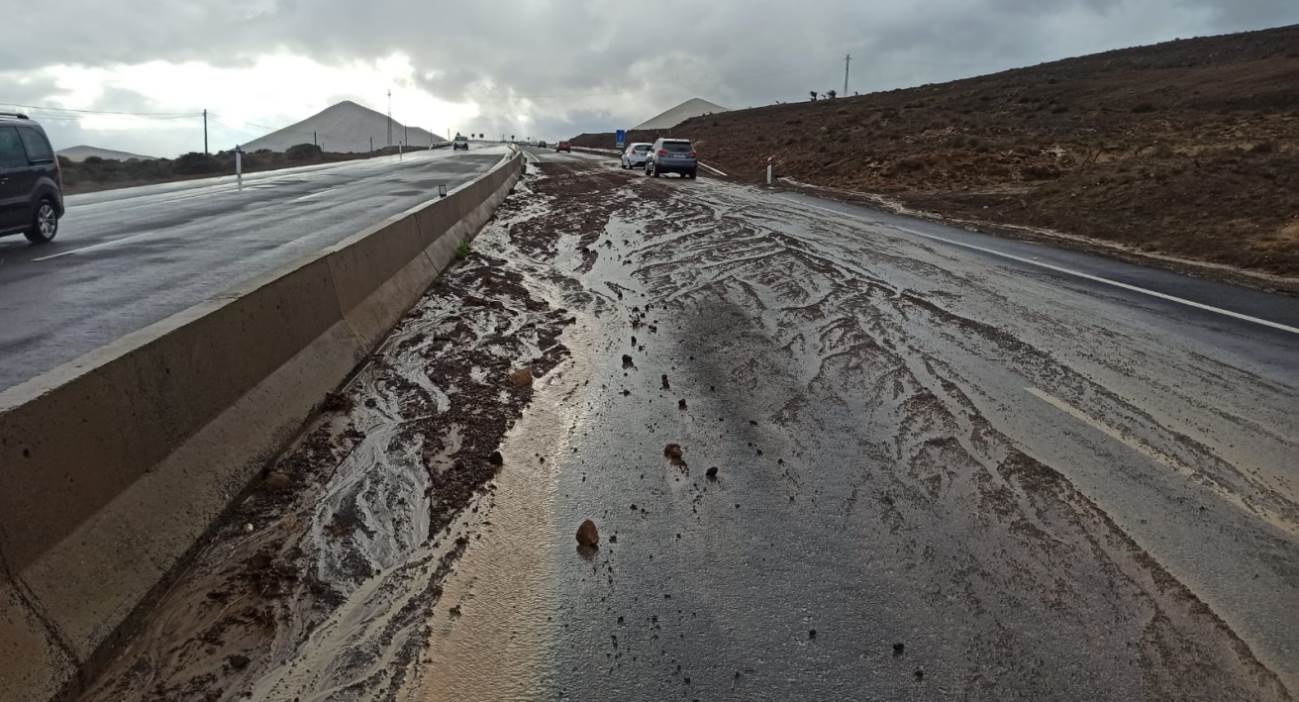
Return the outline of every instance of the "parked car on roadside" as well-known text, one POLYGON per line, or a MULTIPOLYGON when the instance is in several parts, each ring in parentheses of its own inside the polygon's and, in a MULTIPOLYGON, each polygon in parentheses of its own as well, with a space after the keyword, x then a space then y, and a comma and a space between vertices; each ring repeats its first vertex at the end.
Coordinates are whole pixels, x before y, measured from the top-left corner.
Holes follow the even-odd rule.
POLYGON ((559 141, 556 147, 556 152, 567 152, 571 153, 571 143, 567 141, 559 141))
POLYGON ((457 134, 454 139, 452 146, 453 150, 469 150, 469 143, 468 138, 461 134, 457 134))
POLYGON ((648 157, 653 144, 649 143, 631 143, 624 151, 621 158, 621 164, 624 169, 643 167, 648 157))
POLYGON ((59 220, 64 213, 62 175, 56 155, 42 127, 25 115, 16 113, 0 113, 0 236, 22 233, 33 244, 47 243, 57 235, 59 220))
POLYGON ((659 138, 652 146, 644 166, 646 175, 656 177, 666 173, 677 173, 684 177, 693 179, 697 177, 697 155, 690 141, 685 139, 659 138))
POLYGON ((547 142, 544 140, 542 140, 538 142, 538 147, 541 148, 547 148, 548 146, 547 142))

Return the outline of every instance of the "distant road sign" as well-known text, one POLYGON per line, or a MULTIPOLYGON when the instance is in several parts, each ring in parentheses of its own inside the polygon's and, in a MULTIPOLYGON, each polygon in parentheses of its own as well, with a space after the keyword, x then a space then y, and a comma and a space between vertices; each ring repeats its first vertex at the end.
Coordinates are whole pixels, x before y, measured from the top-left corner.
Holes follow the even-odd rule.
POLYGON ((615 133, 616 139, 616 146, 621 149, 624 146, 626 138, 626 131, 622 129, 618 129, 615 133))

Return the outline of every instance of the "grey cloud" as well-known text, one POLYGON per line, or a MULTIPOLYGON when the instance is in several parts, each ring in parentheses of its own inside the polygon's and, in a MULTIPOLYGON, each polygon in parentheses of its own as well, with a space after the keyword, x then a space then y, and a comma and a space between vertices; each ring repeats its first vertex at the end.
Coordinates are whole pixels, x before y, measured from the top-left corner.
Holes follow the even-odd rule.
MULTIPOLYGON (((534 126, 555 135, 632 123, 695 95, 734 107, 802 99, 810 89, 842 88, 843 54, 854 54, 851 89, 863 91, 947 80, 1084 53, 1175 38, 1299 22, 1299 4, 1291 0, 932 0, 923 4, 850 0, 794 3, 757 0, 635 0, 520 0, 516 2, 405 2, 397 0, 231 0, 203 3, 181 0, 125 0, 120 3, 63 0, 38 13, 21 13, 0 52, 0 64, 8 67, 197 59, 225 66, 260 53, 283 49, 330 61, 378 58, 399 50, 413 57, 423 87, 446 99, 478 101, 489 114, 483 123, 506 124, 530 98, 540 121, 534 126), (44 40, 43 26, 60 26, 58 42, 44 40), (552 95, 604 96, 566 100, 552 95)), ((8 86, 0 85, 0 99, 7 99, 8 86)))

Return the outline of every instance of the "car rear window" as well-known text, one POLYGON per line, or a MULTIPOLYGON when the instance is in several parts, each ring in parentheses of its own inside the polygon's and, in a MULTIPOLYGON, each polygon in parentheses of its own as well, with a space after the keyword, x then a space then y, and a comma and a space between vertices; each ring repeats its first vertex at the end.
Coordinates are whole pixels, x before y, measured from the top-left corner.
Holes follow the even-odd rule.
POLYGON ((638 153, 643 153, 649 151, 652 145, 646 144, 639 144, 634 147, 634 151, 638 153))
POLYGON ((17 128, 10 126, 0 126, 0 168, 19 168, 28 166, 26 154, 19 137, 17 128))
POLYGON ((28 159, 33 163, 49 163, 54 161, 54 154, 46 138, 41 133, 34 129, 19 127, 17 130, 25 147, 28 159))
POLYGON ((692 150, 690 142, 686 141, 665 141, 663 144, 663 148, 670 152, 677 153, 685 153, 692 150))

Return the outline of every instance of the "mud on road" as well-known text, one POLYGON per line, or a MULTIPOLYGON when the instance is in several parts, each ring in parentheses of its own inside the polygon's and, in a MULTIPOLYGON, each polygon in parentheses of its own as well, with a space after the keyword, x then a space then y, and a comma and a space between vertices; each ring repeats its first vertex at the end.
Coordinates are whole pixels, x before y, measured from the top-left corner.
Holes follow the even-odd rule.
POLYGON ((1277 621, 1299 601, 1299 490, 1284 459, 1297 454, 1293 378, 1214 349, 1177 347, 1171 334, 1111 300, 1040 278, 1010 279, 987 266, 877 228, 849 225, 723 182, 646 179, 588 158, 545 157, 473 244, 476 253, 446 273, 294 449, 268 472, 162 601, 146 633, 120 658, 88 699, 864 699, 1291 700, 1295 635, 1277 621), (598 549, 576 551, 575 530, 588 518, 600 529, 598 549))

